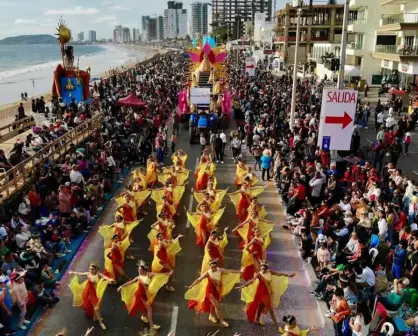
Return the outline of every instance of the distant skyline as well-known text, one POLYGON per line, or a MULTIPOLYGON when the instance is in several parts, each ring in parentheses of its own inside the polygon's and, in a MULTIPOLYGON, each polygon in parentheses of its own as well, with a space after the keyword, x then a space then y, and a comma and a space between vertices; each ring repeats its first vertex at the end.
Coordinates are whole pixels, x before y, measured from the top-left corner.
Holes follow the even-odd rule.
MULTIPOLYGON (((0 39, 11 36, 38 34, 54 34, 59 18, 62 16, 72 31, 74 39, 80 31, 87 32, 94 29, 97 33, 97 39, 112 38, 114 25, 122 25, 131 28, 141 28, 141 17, 144 15, 163 15, 163 11, 167 6, 167 0, 155 0, 151 1, 139 0, 91 0, 87 1, 75 0, 68 2, 61 3, 53 0, 34 0, 29 2, 28 0, 0 0, 0 39)), ((282 8, 289 0, 277 0, 277 9, 282 8)), ((185 0, 183 8, 190 10, 190 4, 197 0, 185 0)), ((211 0, 202 2, 213 2, 211 0)))

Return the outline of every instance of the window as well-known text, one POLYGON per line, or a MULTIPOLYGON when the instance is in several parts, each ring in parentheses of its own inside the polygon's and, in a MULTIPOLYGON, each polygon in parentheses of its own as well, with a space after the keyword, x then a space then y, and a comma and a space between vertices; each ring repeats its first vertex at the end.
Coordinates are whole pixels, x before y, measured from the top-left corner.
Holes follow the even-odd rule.
POLYGON ((356 34, 356 39, 355 44, 356 42, 356 48, 358 49, 362 49, 364 44, 364 34, 356 34))
POLYGON ((408 46, 413 46, 414 44, 414 36, 405 36, 404 39, 405 40, 404 44, 408 46))

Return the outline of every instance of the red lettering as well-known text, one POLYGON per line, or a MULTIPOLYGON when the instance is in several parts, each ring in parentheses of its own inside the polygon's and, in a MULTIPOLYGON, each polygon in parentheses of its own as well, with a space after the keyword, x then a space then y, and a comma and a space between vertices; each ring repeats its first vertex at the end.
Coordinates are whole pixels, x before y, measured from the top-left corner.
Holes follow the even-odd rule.
POLYGON ((356 97, 354 91, 353 93, 347 92, 335 91, 333 92, 328 92, 327 97, 327 103, 355 103, 356 97))

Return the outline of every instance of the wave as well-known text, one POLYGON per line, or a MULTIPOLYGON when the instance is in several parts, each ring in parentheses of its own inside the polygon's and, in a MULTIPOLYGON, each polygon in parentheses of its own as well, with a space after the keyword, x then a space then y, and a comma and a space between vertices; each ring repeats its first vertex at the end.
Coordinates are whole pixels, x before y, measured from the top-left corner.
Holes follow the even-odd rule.
MULTIPOLYGON (((47 69, 54 69, 58 64, 63 62, 59 59, 53 61, 37 64, 18 69, 7 70, 3 71, 0 68, 0 81, 13 77, 30 73, 36 72, 47 69)), ((88 58, 102 52, 102 49, 101 51, 85 54, 79 57, 75 56, 75 62, 80 61, 84 61, 88 58)), ((31 79, 37 79, 35 78, 28 78, 31 79)), ((12 83, 14 82, 9 82, 12 83)))

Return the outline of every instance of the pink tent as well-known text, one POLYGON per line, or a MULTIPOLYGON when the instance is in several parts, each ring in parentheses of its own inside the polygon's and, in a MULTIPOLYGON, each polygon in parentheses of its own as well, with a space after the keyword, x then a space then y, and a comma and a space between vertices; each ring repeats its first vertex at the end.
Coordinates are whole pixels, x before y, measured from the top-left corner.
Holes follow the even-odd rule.
POLYGON ((120 98, 117 103, 119 105, 123 105, 137 107, 145 107, 146 105, 147 104, 143 101, 137 98, 136 94, 134 93, 133 93, 128 96, 124 98, 120 98))

